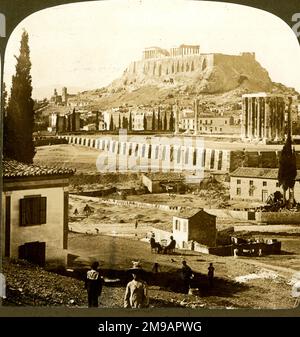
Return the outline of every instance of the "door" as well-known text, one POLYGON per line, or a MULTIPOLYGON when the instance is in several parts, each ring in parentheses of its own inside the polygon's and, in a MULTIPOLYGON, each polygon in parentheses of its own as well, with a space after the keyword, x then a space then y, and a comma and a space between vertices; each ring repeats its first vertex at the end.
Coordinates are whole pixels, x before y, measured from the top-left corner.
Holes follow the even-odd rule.
POLYGON ((266 190, 262 190, 262 202, 266 202, 266 201, 268 197, 268 191, 266 190))
POLYGON ((20 259, 24 259, 34 264, 36 264, 40 266, 44 266, 45 264, 45 256, 46 244, 45 242, 41 242, 35 241, 37 242, 32 242, 26 243, 23 245, 19 247, 19 257, 20 259))

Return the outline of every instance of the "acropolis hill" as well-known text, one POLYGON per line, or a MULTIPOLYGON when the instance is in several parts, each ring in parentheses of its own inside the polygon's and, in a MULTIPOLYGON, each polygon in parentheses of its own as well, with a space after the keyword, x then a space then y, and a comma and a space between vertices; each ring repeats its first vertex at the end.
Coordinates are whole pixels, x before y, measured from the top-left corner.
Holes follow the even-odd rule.
POLYGON ((272 82, 266 70, 256 61, 254 53, 246 52, 239 55, 227 55, 216 53, 206 54, 200 52, 200 46, 196 45, 181 45, 177 48, 172 48, 168 50, 157 47, 146 48, 143 52, 143 56, 141 60, 132 62, 124 72, 121 78, 114 81, 110 87, 118 89, 138 88, 145 85, 184 87, 184 89, 195 93, 217 93, 226 92, 238 88, 247 89, 253 91, 269 91, 272 86, 272 82))

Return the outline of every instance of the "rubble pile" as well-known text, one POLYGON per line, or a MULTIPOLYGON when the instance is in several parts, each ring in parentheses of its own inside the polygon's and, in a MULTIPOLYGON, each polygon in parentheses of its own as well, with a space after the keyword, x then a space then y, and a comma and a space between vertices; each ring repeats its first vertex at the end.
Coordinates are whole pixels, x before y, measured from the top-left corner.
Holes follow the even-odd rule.
POLYGON ((6 298, 3 302, 3 305, 30 306, 67 306, 74 307, 86 305, 86 295, 84 287, 84 282, 72 278, 59 275, 45 270, 22 260, 14 261, 10 260, 10 261, 5 260, 3 263, 3 272, 6 278, 6 298))

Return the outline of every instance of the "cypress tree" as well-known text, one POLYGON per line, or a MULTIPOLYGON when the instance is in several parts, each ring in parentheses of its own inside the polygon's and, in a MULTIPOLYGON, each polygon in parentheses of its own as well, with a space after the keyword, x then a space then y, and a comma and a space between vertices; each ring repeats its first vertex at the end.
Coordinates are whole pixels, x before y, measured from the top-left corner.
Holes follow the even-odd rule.
POLYGON ((128 124, 129 131, 132 131, 132 116, 130 111, 129 118, 129 126, 128 124))
POLYGON ((120 129, 122 127, 121 124, 121 117, 119 113, 119 123, 118 128, 120 129))
POLYGON ((171 109, 169 124, 169 131, 174 131, 174 117, 173 112, 171 109))
POLYGON ((162 124, 161 121, 160 107, 158 107, 158 115, 157 128, 160 132, 162 128, 161 125, 162 124))
POLYGON ((152 119, 152 131, 156 130, 155 129, 155 112, 153 108, 152 119))
POLYGON ((35 149, 33 139, 34 117, 34 103, 32 97, 32 79, 30 73, 31 68, 30 53, 28 42, 29 40, 28 34, 25 30, 22 35, 20 46, 20 55, 17 57, 16 72, 12 79, 12 83, 11 92, 7 108, 7 115, 4 122, 5 135, 4 142, 4 157, 14 159, 26 163, 32 163, 35 153, 35 149))
POLYGON ((124 115, 122 121, 122 127, 125 129, 127 129, 128 125, 127 126, 128 122, 127 124, 127 119, 124 115))
POLYGON ((292 101, 290 97, 289 107, 287 134, 286 142, 280 154, 278 176, 278 180, 279 186, 282 186, 283 192, 283 200, 286 205, 286 191, 289 190, 289 196, 288 205, 289 207, 293 206, 294 202, 294 191, 295 179, 297 175, 296 156, 295 150, 292 147, 292 140, 290 126, 290 117, 292 101))
POLYGON ((147 129, 147 122, 146 113, 144 113, 143 120, 143 128, 145 132, 147 129))
POLYGON ((167 131, 167 114, 165 111, 164 118, 164 131, 167 131))
POLYGON ((109 131, 113 131, 114 129, 114 125, 112 113, 110 119, 109 131))

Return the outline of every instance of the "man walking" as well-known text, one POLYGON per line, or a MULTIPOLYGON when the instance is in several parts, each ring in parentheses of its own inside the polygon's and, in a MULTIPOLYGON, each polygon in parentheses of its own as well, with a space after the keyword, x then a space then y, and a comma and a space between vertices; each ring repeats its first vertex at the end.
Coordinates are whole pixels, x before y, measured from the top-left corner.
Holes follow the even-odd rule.
POLYGON ((91 270, 88 271, 86 276, 85 285, 86 290, 87 288, 88 298, 88 307, 98 307, 98 298, 100 297, 102 290, 103 283, 102 278, 98 270, 97 271, 99 264, 98 262, 93 262, 91 266, 91 270))
POLYGON ((183 261, 182 262, 182 268, 181 270, 184 287, 184 291, 185 293, 189 293, 190 286, 191 280, 193 276, 193 274, 192 270, 187 264, 185 260, 183 261))
POLYGON ((149 306, 148 286, 146 282, 142 280, 142 274, 143 270, 139 262, 133 262, 133 268, 129 269, 132 275, 133 280, 128 283, 126 287, 125 295, 124 300, 124 308, 145 308, 149 306))
POLYGON ((215 267, 214 269, 213 264, 214 263, 210 263, 208 269, 208 280, 210 288, 214 287, 213 286, 214 272, 215 267))

